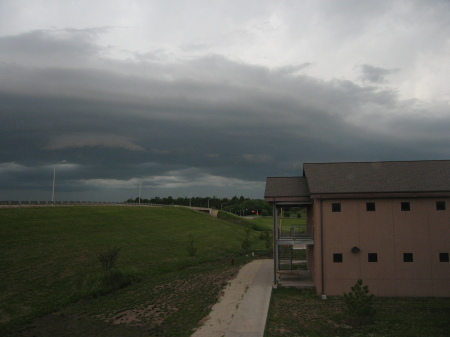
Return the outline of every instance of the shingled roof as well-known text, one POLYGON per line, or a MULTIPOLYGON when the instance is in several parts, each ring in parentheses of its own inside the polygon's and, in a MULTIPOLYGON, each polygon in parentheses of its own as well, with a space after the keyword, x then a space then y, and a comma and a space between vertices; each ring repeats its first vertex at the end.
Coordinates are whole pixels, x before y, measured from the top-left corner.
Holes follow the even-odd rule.
POLYGON ((309 197, 310 195, 306 179, 305 177, 268 177, 266 181, 265 194, 265 198, 276 197, 309 197))
POLYGON ((401 161, 379 162, 352 162, 330 163, 305 163, 303 167, 303 177, 269 177, 266 182, 265 199, 270 200, 289 198, 307 198, 313 195, 322 194, 393 193, 420 193, 441 192, 450 193, 450 160, 437 160, 435 161, 401 161))
POLYGON ((403 161, 381 162, 354 162, 332 163, 310 163, 304 164, 304 174, 307 179, 311 194, 346 193, 388 193, 411 192, 446 192, 450 191, 450 161, 403 161))

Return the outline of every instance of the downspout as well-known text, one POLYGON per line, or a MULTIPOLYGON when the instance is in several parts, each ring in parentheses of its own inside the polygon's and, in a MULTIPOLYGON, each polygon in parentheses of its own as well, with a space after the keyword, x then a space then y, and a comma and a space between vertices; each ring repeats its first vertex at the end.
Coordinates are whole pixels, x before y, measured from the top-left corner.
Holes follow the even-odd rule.
POLYGON ((325 293, 324 284, 324 253, 323 255, 324 248, 323 244, 324 240, 323 225, 323 212, 322 201, 320 198, 320 228, 321 252, 321 275, 322 295, 326 294, 325 293))
POLYGON ((277 280, 278 260, 278 242, 277 215, 277 209, 275 201, 273 204, 273 248, 274 268, 274 285, 277 285, 277 280))

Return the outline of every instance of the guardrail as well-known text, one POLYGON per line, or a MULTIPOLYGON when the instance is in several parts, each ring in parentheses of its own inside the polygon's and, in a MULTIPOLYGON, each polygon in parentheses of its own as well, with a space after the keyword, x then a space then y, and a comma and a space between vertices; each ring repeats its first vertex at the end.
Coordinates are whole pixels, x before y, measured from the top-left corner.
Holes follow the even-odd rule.
POLYGON ((82 205, 110 205, 133 206, 148 206, 169 207, 174 207, 178 205, 155 204, 151 203, 140 203, 114 202, 90 201, 53 201, 55 202, 49 201, 14 201, 0 201, 0 206, 66 206, 71 205, 69 206, 82 205))
POLYGON ((279 239, 282 240, 312 240, 314 237, 314 228, 313 226, 301 225, 294 225, 292 226, 280 226, 278 229, 279 233, 279 239))

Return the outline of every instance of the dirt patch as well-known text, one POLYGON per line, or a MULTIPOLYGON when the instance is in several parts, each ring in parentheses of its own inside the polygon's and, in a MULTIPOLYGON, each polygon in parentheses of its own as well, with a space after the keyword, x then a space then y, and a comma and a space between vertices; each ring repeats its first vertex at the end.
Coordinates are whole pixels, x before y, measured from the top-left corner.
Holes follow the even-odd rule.
POLYGON ((202 321, 220 296, 227 281, 233 278, 239 270, 235 267, 228 267, 223 269, 188 274, 164 283, 144 285, 140 284, 139 289, 121 294, 111 294, 104 298, 84 300, 73 304, 57 312, 36 319, 29 323, 21 330, 7 335, 17 337, 64 336, 172 336, 176 335, 187 336, 191 334, 193 329, 202 321), (127 307, 116 305, 116 298, 118 303, 124 303, 127 307), (97 301, 105 302, 105 307, 100 306, 97 301))
POLYGON ((137 308, 129 310, 124 311, 106 320, 108 322, 114 324, 135 324, 142 325, 145 318, 151 318, 152 322, 151 323, 155 325, 161 325, 168 316, 179 310, 175 307, 173 307, 166 305, 161 307, 152 304, 147 306, 141 306, 137 308))

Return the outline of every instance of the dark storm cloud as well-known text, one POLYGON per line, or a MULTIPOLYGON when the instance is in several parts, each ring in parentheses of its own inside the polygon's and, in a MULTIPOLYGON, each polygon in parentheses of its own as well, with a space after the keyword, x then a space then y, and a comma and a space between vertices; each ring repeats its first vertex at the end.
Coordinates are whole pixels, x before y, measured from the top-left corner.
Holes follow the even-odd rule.
MULTIPOLYGON (((87 194, 117 200, 125 199, 141 182, 156 195, 193 193, 215 195, 244 194, 251 197, 261 197, 266 176, 301 174, 301 163, 309 161, 437 159, 448 157, 450 115, 445 104, 400 100, 393 89, 359 85, 350 81, 337 80, 323 81, 301 73, 309 64, 268 69, 262 66, 248 65, 212 55, 187 61, 162 63, 139 59, 114 60, 100 56, 102 49, 93 42, 94 31, 38 31, 0 39, 6 47, 1 53, 0 105, 0 180, 2 187, 0 198, 4 199, 20 190, 42 199, 47 195, 53 169, 56 164, 62 191, 69 198, 87 194), (63 159, 68 163, 57 165, 63 159)), ((379 83, 391 70, 365 65, 362 69, 366 80, 372 83, 379 83)))

